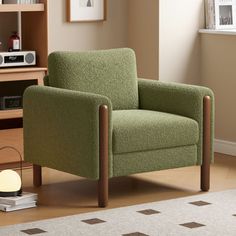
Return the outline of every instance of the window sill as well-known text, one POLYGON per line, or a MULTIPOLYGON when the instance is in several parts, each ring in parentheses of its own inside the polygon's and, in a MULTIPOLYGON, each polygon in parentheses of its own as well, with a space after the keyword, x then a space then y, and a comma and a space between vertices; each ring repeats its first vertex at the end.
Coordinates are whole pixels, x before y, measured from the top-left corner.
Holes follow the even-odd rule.
POLYGON ((219 30, 209 29, 201 29, 200 28, 199 33, 207 34, 211 34, 226 35, 236 35, 236 29, 219 30))

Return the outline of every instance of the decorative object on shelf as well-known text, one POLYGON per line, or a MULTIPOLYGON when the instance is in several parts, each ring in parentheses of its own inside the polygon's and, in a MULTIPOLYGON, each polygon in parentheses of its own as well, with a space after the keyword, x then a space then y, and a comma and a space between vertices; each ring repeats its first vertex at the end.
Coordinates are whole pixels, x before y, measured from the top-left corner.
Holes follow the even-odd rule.
POLYGON ((106 20, 106 0, 67 0, 67 18, 69 22, 81 22, 98 21, 102 21, 106 20))
POLYGON ((0 52, 0 68, 3 67, 12 67, 27 66, 31 66, 36 65, 36 52, 34 51, 21 51, 17 52, 0 52))
POLYGON ((8 46, 8 50, 9 52, 14 51, 20 51, 20 38, 17 33, 18 32, 14 31, 13 32, 9 39, 8 46))
POLYGON ((205 0, 206 26, 207 29, 236 29, 236 0, 205 0))
POLYGON ((0 197, 6 197, 17 196, 21 195, 22 191, 22 157, 20 153, 16 148, 9 146, 5 146, 0 148, 0 151, 7 149, 11 149, 17 152, 19 156, 20 160, 20 175, 16 172, 12 170, 4 170, 1 172, 0 173, 0 197))
POLYGON ((4 97, 0 97, 0 110, 7 110, 18 109, 22 109, 23 107, 22 96, 2 96, 4 97))

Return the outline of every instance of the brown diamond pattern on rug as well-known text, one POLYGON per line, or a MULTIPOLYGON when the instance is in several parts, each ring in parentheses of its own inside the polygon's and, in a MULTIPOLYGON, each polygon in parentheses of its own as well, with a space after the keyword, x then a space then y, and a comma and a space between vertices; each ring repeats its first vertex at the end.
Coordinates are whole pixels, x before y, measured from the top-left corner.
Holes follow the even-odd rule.
POLYGON ((196 222, 187 222, 189 223, 180 224, 180 225, 191 229, 196 228, 202 227, 206 225, 204 225, 196 222))
POLYGON ((29 235, 33 235, 40 234, 48 232, 38 228, 31 228, 33 229, 21 230, 21 232, 22 232, 29 235))
POLYGON ((150 215, 157 214, 161 213, 161 212, 151 209, 144 209, 146 210, 136 211, 138 212, 145 215, 150 215))
POLYGON ((101 219, 95 218, 94 218, 92 219, 82 220, 82 222, 92 225, 107 222, 102 220, 101 219))
POLYGON ((196 206, 203 206, 212 204, 204 201, 194 201, 196 202, 192 202, 188 203, 196 206))
POLYGON ((232 215, 236 217, 236 214, 234 214, 232 215))
POLYGON ((121 235, 123 236, 150 236, 139 232, 133 232, 135 233, 123 234, 121 235))

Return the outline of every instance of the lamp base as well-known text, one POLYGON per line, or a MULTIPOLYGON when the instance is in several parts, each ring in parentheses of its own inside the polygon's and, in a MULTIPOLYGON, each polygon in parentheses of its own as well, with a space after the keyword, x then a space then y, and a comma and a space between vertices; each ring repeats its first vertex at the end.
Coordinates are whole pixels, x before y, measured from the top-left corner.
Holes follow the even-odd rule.
POLYGON ((21 190, 10 192, 1 192, 0 190, 0 197, 13 197, 20 196, 22 192, 22 189, 19 189, 21 190))

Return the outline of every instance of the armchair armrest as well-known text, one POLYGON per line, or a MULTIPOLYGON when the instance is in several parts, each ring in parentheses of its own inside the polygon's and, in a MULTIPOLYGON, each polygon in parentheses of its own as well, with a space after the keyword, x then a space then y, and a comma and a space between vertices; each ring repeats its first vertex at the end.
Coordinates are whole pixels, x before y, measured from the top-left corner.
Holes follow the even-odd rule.
POLYGON ((43 79, 44 83, 45 86, 49 86, 49 76, 47 75, 43 77, 45 78, 43 79))
MULTIPOLYGON (((112 106, 110 101, 107 97, 95 94, 68 90, 43 86, 32 86, 27 88, 24 94, 24 117, 23 121, 24 129, 24 154, 25 160, 41 166, 45 166, 85 177, 95 179, 99 179, 99 107, 107 104, 109 112, 109 139, 111 138, 111 114, 112 106)), ((112 157, 111 148, 109 148, 109 154, 110 176, 111 174, 112 157)), ((111 146, 111 141, 109 140, 109 147, 111 146)))
POLYGON ((213 148, 214 126, 214 95, 212 91, 208 88, 200 86, 188 85, 184 84, 172 83, 166 83, 152 80, 142 79, 138 79, 139 95, 139 105, 140 109, 154 110, 164 112, 171 113, 188 117, 193 119, 197 121, 199 125, 199 133, 200 135, 198 145, 198 164, 201 164, 202 160, 202 153, 203 131, 203 100, 205 96, 210 96, 211 100, 211 155, 213 159, 213 148))

